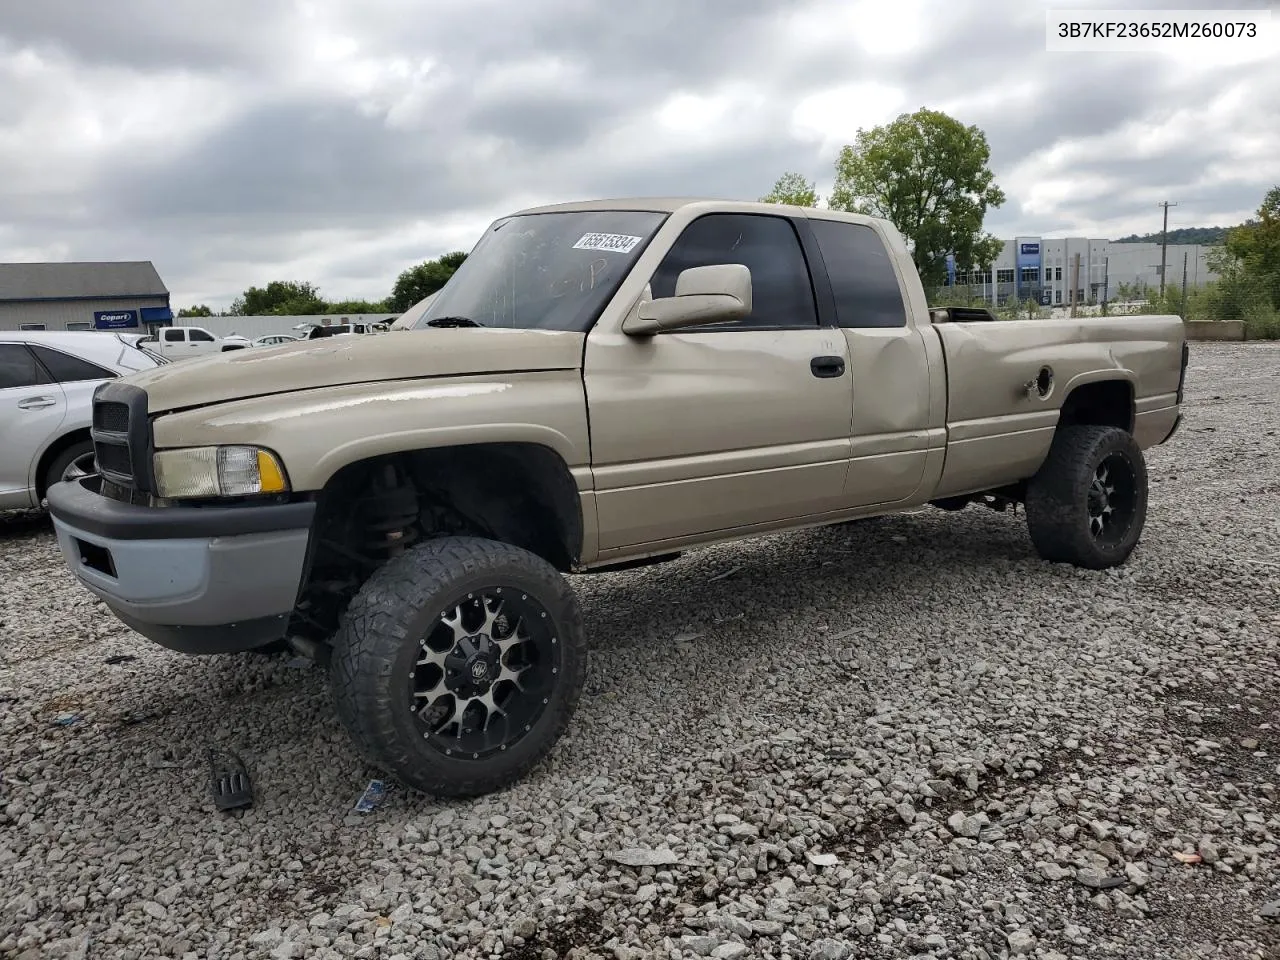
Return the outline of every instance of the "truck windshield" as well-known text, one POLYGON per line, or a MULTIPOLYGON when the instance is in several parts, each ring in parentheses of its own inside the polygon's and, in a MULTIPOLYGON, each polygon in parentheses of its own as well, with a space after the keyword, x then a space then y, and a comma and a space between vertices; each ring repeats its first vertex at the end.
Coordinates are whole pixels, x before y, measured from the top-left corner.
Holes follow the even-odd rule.
POLYGON ((442 326, 469 326, 577 331, 586 332, 667 214, 658 212, 605 210, 530 214, 505 218, 491 225, 465 260, 411 328, 421 330, 442 326))

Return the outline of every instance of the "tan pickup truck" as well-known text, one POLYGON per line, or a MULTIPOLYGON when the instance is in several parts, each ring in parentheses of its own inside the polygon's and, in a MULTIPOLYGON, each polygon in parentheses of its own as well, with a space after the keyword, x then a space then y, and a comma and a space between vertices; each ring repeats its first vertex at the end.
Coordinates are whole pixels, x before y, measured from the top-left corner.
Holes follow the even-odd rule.
POLYGON ((129 376, 97 390, 93 418, 96 474, 52 487, 47 498, 69 568, 127 624, 165 647, 199 655, 290 645, 329 665, 334 705, 362 755, 409 786, 440 795, 477 795, 516 781, 549 752, 570 722, 583 680, 587 646, 576 596, 565 576, 660 561, 701 545, 914 508, 1024 504, 1032 544, 1044 559, 1098 569, 1124 562, 1140 537, 1148 502, 1144 449, 1168 440, 1179 424, 1187 356, 1182 322, 1175 315, 1001 322, 982 311, 930 310, 902 236, 886 221, 842 213, 745 202, 628 199, 531 208, 494 222, 412 328, 374 337, 333 338, 219 355, 129 376))

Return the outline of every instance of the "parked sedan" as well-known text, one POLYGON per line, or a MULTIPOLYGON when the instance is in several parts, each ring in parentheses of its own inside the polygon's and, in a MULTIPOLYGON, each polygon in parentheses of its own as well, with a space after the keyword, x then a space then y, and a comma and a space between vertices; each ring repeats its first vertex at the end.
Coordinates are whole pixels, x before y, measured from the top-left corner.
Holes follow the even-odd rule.
POLYGON ((94 471, 93 447, 90 436, 92 394, 102 382, 169 362, 146 348, 137 335, 91 332, 0 331, 0 509, 27 509, 43 505, 45 491, 55 482, 87 474, 94 471))
POLYGON ((252 341, 252 346, 256 347, 269 346, 292 342, 301 338, 295 336, 283 334, 272 334, 259 337, 252 341))

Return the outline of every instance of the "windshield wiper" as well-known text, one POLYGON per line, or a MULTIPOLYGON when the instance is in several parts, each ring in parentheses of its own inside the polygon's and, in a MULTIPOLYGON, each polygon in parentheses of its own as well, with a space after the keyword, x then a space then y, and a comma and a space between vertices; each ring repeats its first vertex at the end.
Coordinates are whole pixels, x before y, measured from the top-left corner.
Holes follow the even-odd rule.
POLYGON ((467 317, 459 316, 445 316, 433 318, 424 325, 431 327, 482 327, 483 325, 467 317))

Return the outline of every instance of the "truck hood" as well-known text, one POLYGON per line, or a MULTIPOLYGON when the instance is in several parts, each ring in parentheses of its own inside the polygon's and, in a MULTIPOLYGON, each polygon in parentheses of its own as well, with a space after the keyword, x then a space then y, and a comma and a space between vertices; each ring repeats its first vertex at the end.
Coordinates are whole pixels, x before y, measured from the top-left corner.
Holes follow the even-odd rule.
POLYGON ((523 330, 488 328, 445 328, 323 338, 262 348, 246 348, 193 359, 181 360, 124 378, 148 393, 148 411, 155 413, 301 390, 354 384, 424 378, 575 369, 581 367, 585 334, 565 331, 523 330))

